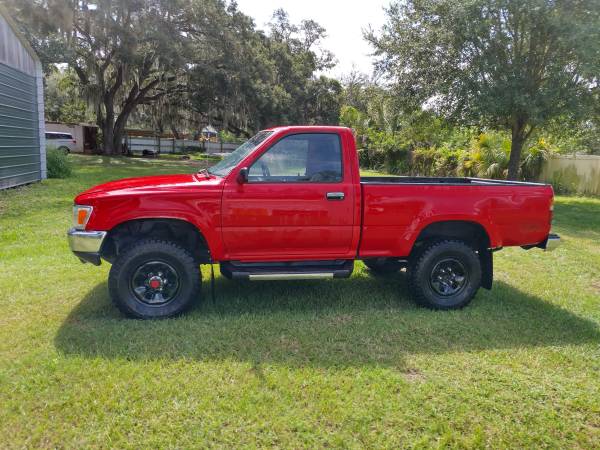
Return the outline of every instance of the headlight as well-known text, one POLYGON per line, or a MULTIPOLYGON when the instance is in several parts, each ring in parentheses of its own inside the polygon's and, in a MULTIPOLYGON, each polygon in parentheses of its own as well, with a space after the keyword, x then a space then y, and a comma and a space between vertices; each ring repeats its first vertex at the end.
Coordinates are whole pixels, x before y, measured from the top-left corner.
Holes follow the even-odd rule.
POLYGON ((84 230, 88 222, 94 208, 91 206, 74 205, 73 210, 73 227, 80 230, 84 230))

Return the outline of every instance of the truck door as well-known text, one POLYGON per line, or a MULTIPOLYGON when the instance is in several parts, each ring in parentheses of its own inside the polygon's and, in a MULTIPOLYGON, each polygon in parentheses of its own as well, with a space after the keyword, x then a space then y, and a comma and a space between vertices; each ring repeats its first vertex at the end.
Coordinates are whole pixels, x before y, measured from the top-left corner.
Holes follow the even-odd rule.
POLYGON ((222 208, 222 233, 228 259, 263 261, 269 260, 320 259, 352 258, 353 252, 352 245, 354 218, 354 195, 353 182, 349 174, 344 172, 341 139, 337 133, 301 133, 285 135, 260 155, 249 165, 247 182, 241 183, 231 177, 224 188, 222 208))

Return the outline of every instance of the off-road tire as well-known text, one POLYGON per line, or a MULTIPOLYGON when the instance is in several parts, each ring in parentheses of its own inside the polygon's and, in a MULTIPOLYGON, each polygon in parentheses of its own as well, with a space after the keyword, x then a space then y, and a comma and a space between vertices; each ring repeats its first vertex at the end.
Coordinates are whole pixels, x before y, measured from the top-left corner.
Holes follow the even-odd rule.
MULTIPOLYGON (((408 274, 408 283, 411 294, 417 304, 433 309, 444 310, 459 309, 469 304, 476 294, 481 284, 482 276, 482 271, 480 258, 474 249, 464 242, 457 240, 443 240, 428 245, 409 263, 408 274), (457 292, 443 295, 438 292, 440 285, 435 274, 444 269, 444 264, 453 264, 464 272, 465 278, 461 288, 457 292)), ((449 283, 443 283, 444 289, 449 287, 449 283)), ((448 291, 453 292, 454 285, 448 291)))
POLYGON ((133 244, 117 257, 111 268, 109 276, 109 290, 114 304, 120 311, 129 317, 141 319, 154 319, 171 317, 180 314, 190 307, 195 300, 200 299, 201 291, 201 275, 198 264, 187 250, 174 243, 162 240, 146 239, 133 244), (134 277, 145 264, 163 263, 177 275, 177 288, 169 300, 161 304, 149 304, 139 299, 134 290, 134 277))

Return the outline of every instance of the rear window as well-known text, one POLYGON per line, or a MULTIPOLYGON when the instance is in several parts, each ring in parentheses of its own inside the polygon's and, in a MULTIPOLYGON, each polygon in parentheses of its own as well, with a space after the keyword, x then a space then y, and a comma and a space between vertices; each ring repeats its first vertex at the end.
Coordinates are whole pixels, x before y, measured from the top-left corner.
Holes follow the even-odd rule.
POLYGON ((54 140, 63 139, 72 140, 73 138, 71 134, 61 133, 46 133, 46 139, 50 140, 54 140))

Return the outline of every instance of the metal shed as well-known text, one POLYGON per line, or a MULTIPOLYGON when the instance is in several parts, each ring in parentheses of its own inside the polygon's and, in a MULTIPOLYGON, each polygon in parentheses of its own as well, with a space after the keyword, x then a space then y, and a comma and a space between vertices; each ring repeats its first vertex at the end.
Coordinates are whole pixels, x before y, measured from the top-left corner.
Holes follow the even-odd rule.
POLYGON ((41 64, 34 51, 20 33, 4 8, 0 4, 0 189, 37 181, 46 178, 46 166, 43 91, 43 78, 41 64))

